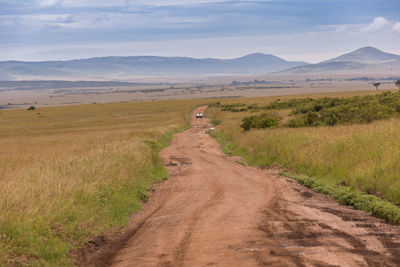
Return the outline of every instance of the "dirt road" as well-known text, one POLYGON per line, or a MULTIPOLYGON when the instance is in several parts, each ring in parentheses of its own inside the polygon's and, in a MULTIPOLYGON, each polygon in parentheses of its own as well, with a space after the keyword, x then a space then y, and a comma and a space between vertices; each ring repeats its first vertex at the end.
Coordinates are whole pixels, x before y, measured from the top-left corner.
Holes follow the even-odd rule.
MULTIPOLYGON (((327 197, 316 193, 299 185, 290 179, 279 176, 274 170, 265 170, 244 166, 223 154, 215 140, 205 133, 210 126, 207 119, 194 119, 192 128, 175 136, 171 145, 161 152, 170 173, 170 179, 157 186, 153 196, 142 212, 134 217, 130 227, 134 227, 135 231, 130 238, 111 260, 112 266, 400 266, 400 227, 389 225, 363 212, 339 205, 327 197)), ((203 111, 205 106, 195 111, 203 111)))

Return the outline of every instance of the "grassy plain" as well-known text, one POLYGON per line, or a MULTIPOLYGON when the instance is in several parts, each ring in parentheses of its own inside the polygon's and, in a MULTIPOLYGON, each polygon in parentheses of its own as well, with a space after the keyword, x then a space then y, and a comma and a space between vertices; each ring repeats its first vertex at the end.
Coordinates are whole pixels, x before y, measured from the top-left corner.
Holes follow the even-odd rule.
POLYGON ((140 209, 140 202, 147 199, 147 191, 153 183, 166 178, 167 174, 158 155, 159 149, 167 144, 173 133, 188 126, 189 112, 200 103, 196 101, 161 101, 157 102, 98 104, 44 108, 31 111, 23 110, 4 110, 0 112, 0 266, 69 266, 73 264, 69 256, 69 251, 96 235, 103 233, 114 226, 125 224, 132 213, 140 209))
MULTIPOLYGON (((372 194, 386 199, 395 204, 400 204, 400 143, 400 119, 396 118, 385 120, 376 121, 369 124, 358 124, 327 127, 278 128, 272 129, 256 129, 245 132, 240 126, 244 117, 255 114, 248 112, 225 112, 218 108, 209 108, 208 115, 220 123, 214 135, 224 144, 226 151, 242 155, 248 163, 263 167, 278 165, 286 169, 291 173, 306 175, 328 186, 348 186, 356 191, 372 194)), ((310 96, 315 98, 328 96, 335 97, 341 96, 348 97, 356 95, 376 94, 376 91, 353 92, 280 97, 282 100, 310 96)), ((267 104, 273 101, 278 97, 266 97, 268 98, 227 100, 221 103, 267 104)), ((280 115, 285 116, 284 110, 280 115)))

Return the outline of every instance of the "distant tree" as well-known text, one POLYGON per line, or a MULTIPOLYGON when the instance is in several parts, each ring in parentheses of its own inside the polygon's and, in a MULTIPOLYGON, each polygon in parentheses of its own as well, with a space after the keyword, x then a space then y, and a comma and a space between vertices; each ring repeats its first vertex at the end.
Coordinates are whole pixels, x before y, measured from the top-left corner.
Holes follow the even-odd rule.
POLYGON ((395 84, 400 90, 400 79, 396 81, 395 84))
POLYGON ((377 87, 376 88, 376 90, 379 90, 379 86, 382 84, 379 82, 375 82, 377 83, 373 83, 373 86, 377 87))
POLYGON ((30 111, 31 110, 35 110, 35 106, 31 106, 26 110, 30 111))

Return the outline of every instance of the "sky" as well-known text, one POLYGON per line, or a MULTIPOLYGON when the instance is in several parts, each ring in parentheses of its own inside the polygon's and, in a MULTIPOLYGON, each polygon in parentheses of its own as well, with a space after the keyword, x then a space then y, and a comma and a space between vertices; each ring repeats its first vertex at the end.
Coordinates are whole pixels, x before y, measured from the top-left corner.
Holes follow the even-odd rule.
POLYGON ((9 60, 39 61, 48 60, 63 60, 101 56, 131 56, 140 55, 234 58, 257 52, 276 55, 285 59, 315 63, 367 46, 372 46, 387 52, 400 54, 400 0, 233 0, 229 1, 219 0, 76 0, 0 0, 0 61, 9 60))

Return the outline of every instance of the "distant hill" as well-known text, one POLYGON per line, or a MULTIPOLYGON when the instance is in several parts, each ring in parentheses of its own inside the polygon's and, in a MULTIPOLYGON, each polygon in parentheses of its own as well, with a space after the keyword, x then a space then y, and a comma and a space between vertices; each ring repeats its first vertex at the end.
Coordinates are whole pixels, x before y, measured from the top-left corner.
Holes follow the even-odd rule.
POLYGON ((398 55, 387 53, 373 47, 364 47, 349 53, 340 56, 323 62, 323 63, 336 62, 354 62, 364 64, 379 64, 390 63, 395 62, 400 60, 400 55, 398 55))
POLYGON ((302 65, 309 64, 305 62, 294 62, 288 61, 273 55, 257 53, 242 57, 231 59, 223 59, 207 58, 201 59, 185 57, 132 56, 126 57, 97 57, 93 58, 62 61, 27 62, 17 61, 0 61, 0 80, 19 79, 59 79, 75 77, 76 78, 101 78, 108 79, 111 77, 131 77, 137 75, 194 75, 217 74, 263 74, 282 70, 302 65))
POLYGON ((317 64, 309 64, 292 68, 280 72, 278 73, 293 74, 324 73, 328 72, 343 73, 372 73, 377 72, 381 73, 386 72, 396 71, 400 70, 400 55, 387 53, 373 47, 364 47, 351 52, 322 62, 317 64))

